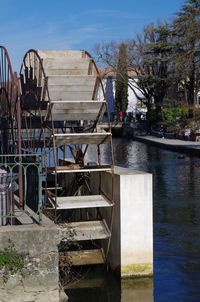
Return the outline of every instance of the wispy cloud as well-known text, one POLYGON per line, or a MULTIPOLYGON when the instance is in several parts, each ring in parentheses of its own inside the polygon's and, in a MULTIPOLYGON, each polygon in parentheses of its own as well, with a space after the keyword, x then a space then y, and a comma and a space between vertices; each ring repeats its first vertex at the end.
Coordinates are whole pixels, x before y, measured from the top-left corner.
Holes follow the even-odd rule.
POLYGON ((17 35, 14 31, 7 29, 6 31, 0 30, 0 35, 1 39, 0 44, 4 45, 8 48, 15 70, 19 70, 20 63, 26 51, 31 48, 38 49, 81 49, 85 48, 82 46, 88 39, 92 39, 96 34, 98 30, 95 26, 89 26, 81 27, 70 30, 68 29, 61 32, 56 24, 52 23, 48 23, 42 28, 38 26, 34 28, 29 27, 17 32, 17 35))
POLYGON ((134 33, 134 28, 138 24, 147 21, 144 17, 132 12, 124 12, 113 9, 104 9, 86 9, 73 14, 66 11, 66 13, 60 10, 53 12, 51 16, 47 14, 43 15, 41 10, 36 10, 30 13, 24 13, 23 17, 19 18, 12 18, 1 24, 0 31, 0 44, 4 45, 8 48, 15 69, 18 70, 24 54, 29 48, 42 49, 87 49, 98 42, 115 39, 120 39, 125 38, 128 33, 134 33))

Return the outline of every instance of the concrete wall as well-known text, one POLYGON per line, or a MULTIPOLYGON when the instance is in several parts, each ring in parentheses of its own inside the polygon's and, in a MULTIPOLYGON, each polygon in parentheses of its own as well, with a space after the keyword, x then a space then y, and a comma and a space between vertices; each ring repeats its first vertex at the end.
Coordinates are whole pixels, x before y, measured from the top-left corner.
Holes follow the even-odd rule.
MULTIPOLYGON (((108 260, 111 268, 119 273, 122 277, 133 276, 149 276, 153 274, 153 216, 152 193, 152 175, 148 173, 136 171, 119 167, 115 167, 114 180, 114 200, 115 202, 112 235, 108 260)), ((102 186, 105 192, 109 195, 111 194, 111 174, 104 172, 102 175, 102 186)), ((106 218, 108 224, 109 224, 110 210, 106 209, 103 214, 106 218)))
POLYGON ((41 226, 35 224, 31 225, 5 226, 0 228, 0 250, 8 246, 9 239, 13 243, 17 252, 23 256, 25 264, 24 268, 22 270, 22 274, 18 273, 10 276, 6 283, 3 279, 3 271, 0 271, 0 301, 16 301, 39 301, 49 301, 59 302, 59 294, 58 283, 59 279, 58 270, 58 252, 57 245, 59 241, 58 231, 55 225, 48 219, 44 217, 43 222, 41 226))

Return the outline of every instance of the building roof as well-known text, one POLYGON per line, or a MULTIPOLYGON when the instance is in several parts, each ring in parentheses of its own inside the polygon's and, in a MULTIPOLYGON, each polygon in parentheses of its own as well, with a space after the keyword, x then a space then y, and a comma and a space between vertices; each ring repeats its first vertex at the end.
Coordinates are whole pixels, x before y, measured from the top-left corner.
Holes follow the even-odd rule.
MULTIPOLYGON (((106 78, 111 77, 116 78, 116 70, 114 68, 110 67, 107 67, 103 68, 98 68, 99 71, 102 78, 106 78)), ((137 77, 137 73, 133 70, 130 68, 128 68, 128 77, 137 77)))

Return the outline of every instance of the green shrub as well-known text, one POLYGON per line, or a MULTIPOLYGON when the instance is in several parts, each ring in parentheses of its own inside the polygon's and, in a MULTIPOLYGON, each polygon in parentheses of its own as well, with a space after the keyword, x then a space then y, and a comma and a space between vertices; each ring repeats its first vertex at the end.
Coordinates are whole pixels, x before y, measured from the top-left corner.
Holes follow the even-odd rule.
POLYGON ((200 108, 194 108, 193 113, 195 120, 200 120, 200 108))
POLYGON ((185 118, 188 114, 188 109, 187 107, 183 107, 179 106, 180 107, 167 107, 162 109, 162 111, 164 118, 166 122, 171 123, 176 122, 177 120, 185 118))
POLYGON ((20 271, 24 266, 24 262, 22 256, 18 255, 18 254, 16 251, 14 244, 10 241, 9 242, 8 247, 7 247, 2 250, 0 250, 0 269, 6 268, 4 269, 12 273, 16 273, 19 269, 20 271))

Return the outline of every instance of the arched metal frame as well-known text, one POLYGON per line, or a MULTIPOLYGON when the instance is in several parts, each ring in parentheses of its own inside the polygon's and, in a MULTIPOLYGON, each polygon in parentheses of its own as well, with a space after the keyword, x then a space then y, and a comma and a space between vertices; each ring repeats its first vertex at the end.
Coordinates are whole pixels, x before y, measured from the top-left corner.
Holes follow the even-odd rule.
MULTIPOLYGON (((13 71, 10 59, 7 50, 4 46, 0 46, 0 124, 1 152, 1 164, 9 163, 11 157, 8 155, 21 154, 21 120, 20 111, 19 90, 19 86, 17 76, 13 71)), ((19 166, 19 195, 20 207, 23 208, 23 200, 22 177, 22 168, 23 167, 19 166)))
POLYGON ((1 134, 1 138, 6 138, 8 143, 6 148, 6 142, 1 142, 5 144, 4 145, 3 150, 1 147, 1 154, 15 153, 19 153, 20 145, 20 141, 18 144, 15 142, 19 141, 18 134, 18 122, 17 111, 19 91, 18 88, 18 82, 16 74, 13 71, 8 53, 4 46, 0 46, 0 118, 1 134))

